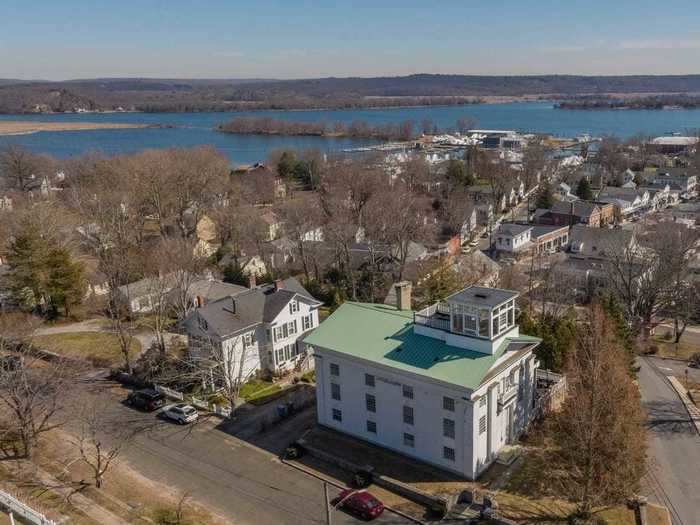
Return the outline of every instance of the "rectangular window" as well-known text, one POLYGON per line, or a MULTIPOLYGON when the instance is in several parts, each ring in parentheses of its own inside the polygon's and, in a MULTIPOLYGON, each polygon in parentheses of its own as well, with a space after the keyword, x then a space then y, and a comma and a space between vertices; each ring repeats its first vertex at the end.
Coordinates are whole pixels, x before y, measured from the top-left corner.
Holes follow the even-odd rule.
POLYGON ((289 334, 289 335, 293 335, 297 333, 297 321, 295 320, 289 323, 288 322, 289 328, 288 330, 289 334))
POLYGON ((412 399, 414 398, 414 394, 413 387, 407 385, 403 385, 403 397, 408 399, 412 399))
POLYGON ((508 311, 508 326, 512 326, 514 323, 514 309, 512 308, 511 307, 508 311))
POLYGON ((293 314, 299 311, 299 305, 298 301, 295 300, 289 303, 289 310, 290 314, 293 314))
POLYGON ((330 366, 330 374, 333 376, 339 376, 339 365, 334 363, 331 363, 330 366))
POLYGON ((403 436, 403 441, 404 445, 413 448, 415 444, 415 440, 414 435, 408 433, 404 433, 403 436))
POLYGON ((443 458, 450 461, 455 461, 455 451, 453 448, 447 447, 443 447, 443 458))
POLYGON ((368 420, 367 419, 366 426, 368 432, 376 434, 377 432, 376 422, 368 420))
POLYGON ((455 423, 453 419, 443 418, 443 436, 454 439, 455 437, 455 423))
POLYGON ((414 412, 413 407, 409 406, 403 406, 403 422, 407 424, 413 425, 414 423, 414 412))
POLYGON ((340 385, 335 383, 331 383, 331 387, 332 399, 340 401, 341 400, 340 385))
POLYGON ((447 397, 443 397, 443 409, 452 412, 456 411, 455 410, 455 401, 453 398, 447 397))
POLYGON ((282 327, 282 333, 284 338, 287 338, 289 335, 289 328, 288 323, 285 323, 282 327))
POLYGON ((302 318, 303 328, 304 331, 311 329, 313 326, 313 316, 314 315, 310 314, 309 315, 302 318))
POLYGON ((482 416, 479 420, 479 433, 480 435, 486 432, 486 416, 482 416))
POLYGON ((333 409, 332 412, 332 418, 337 421, 342 422, 342 411, 338 409, 333 409))
POLYGON ((276 349, 276 356, 277 362, 278 364, 283 362, 284 360, 284 348, 280 348, 276 349))
POLYGON ((285 359, 288 360, 292 358, 294 356, 292 355, 293 349, 293 345, 285 345, 284 349, 285 353, 285 359))
POLYGON ((376 400, 375 396, 370 394, 366 394, 366 410, 370 412, 376 412, 376 400))
POLYGON ((495 313, 494 316, 492 320, 492 337, 495 337, 499 332, 498 317, 495 313))
POLYGON ((374 387, 375 385, 375 379, 374 375, 369 374, 365 373, 365 385, 370 387, 374 387))

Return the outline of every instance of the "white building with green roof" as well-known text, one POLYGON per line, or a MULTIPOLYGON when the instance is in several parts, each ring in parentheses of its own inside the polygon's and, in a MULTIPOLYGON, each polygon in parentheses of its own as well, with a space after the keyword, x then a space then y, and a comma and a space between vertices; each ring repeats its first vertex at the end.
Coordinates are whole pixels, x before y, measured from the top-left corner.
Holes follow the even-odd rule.
POLYGON ((410 309, 410 283, 397 283, 397 306, 349 302, 344 304, 305 338, 304 343, 313 353, 316 363, 318 422, 323 425, 474 479, 492 463, 503 446, 517 439, 530 420, 534 401, 536 360, 532 350, 541 342, 537 338, 521 335, 515 322, 515 292, 493 288, 471 287, 450 296, 445 301, 416 312, 410 309))

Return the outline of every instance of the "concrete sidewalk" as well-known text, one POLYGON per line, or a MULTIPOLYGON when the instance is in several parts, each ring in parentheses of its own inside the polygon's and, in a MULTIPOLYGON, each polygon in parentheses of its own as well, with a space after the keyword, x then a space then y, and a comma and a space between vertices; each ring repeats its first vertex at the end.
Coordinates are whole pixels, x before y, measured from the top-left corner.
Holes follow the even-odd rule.
POLYGON ((673 376, 666 376, 683 403, 699 435, 700 435, 700 408, 697 407, 689 397, 685 388, 677 378, 673 376))

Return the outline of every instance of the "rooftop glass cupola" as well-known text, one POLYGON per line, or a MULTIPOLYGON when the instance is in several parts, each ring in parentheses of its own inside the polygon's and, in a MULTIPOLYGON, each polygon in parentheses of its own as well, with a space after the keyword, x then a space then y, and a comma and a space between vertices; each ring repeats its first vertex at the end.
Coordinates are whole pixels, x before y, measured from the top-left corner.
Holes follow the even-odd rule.
POLYGON ((446 302, 449 307, 450 325, 449 330, 453 333, 471 337, 493 340, 510 331, 515 325, 515 298, 519 295, 515 291, 472 286, 447 297, 446 302))

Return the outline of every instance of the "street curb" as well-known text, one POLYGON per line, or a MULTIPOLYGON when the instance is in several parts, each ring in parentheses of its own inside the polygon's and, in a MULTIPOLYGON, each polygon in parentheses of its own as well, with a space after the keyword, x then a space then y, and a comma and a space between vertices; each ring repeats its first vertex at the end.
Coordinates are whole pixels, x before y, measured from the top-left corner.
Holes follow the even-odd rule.
POLYGON ((700 408, 696 407, 694 403, 690 399, 685 389, 677 378, 673 376, 666 376, 683 403, 688 414, 695 427, 698 434, 700 435, 700 408))
POLYGON ((680 358, 672 357, 662 356, 650 354, 650 355, 646 356, 648 357, 665 360, 674 361, 683 363, 687 364, 689 360, 680 358))
MULTIPOLYGON (((315 478, 330 484, 339 489, 346 489, 347 487, 331 479, 321 475, 297 464, 292 463, 285 459, 280 459, 281 463, 285 464, 315 478)), ((421 521, 416 518, 411 516, 391 507, 384 505, 385 509, 395 514, 420 525, 427 525, 425 522, 421 521)))

